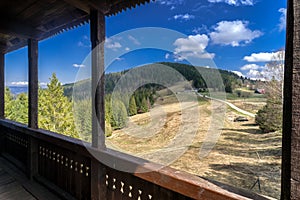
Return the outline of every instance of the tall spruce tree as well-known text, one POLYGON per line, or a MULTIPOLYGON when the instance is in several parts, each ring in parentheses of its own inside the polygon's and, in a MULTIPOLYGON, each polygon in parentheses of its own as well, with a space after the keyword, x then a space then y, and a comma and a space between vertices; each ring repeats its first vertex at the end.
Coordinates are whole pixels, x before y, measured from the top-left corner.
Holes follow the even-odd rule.
POLYGON ((69 136, 73 137, 78 138, 78 135, 75 128, 72 106, 71 102, 65 97, 63 93, 63 89, 61 84, 57 78, 55 72, 50 79, 50 83, 47 85, 47 89, 40 89, 39 92, 39 127, 44 129, 63 134, 69 136))
POLYGON ((128 112, 129 116, 132 116, 137 114, 137 107, 135 99, 133 95, 132 95, 129 102, 129 111, 128 112))
POLYGON ((143 113, 148 112, 149 111, 148 102, 144 96, 141 103, 140 111, 143 113))
POLYGON ((114 129, 120 129, 126 126, 127 124, 127 111, 125 106, 123 102, 121 101, 116 100, 114 103, 114 108, 112 109, 112 113, 111 124, 114 129))

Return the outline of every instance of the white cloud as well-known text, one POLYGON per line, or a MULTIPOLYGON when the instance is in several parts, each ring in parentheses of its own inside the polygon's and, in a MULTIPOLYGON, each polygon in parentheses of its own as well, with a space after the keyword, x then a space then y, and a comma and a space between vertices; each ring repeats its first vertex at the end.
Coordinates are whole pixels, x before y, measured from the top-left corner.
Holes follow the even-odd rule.
POLYGON ((263 68, 263 67, 256 64, 247 64, 243 66, 240 68, 240 69, 244 71, 250 70, 253 69, 251 70, 256 70, 262 68, 263 68))
POLYGON ((202 32, 208 32, 209 31, 207 26, 206 25, 202 25, 199 27, 195 27, 192 31, 193 33, 198 34, 202 32))
POLYGON ((257 70, 252 69, 251 68, 247 74, 247 77, 254 79, 258 79, 261 75, 261 72, 257 70))
POLYGON ((165 59, 169 59, 170 55, 171 54, 167 53, 165 55, 165 59))
POLYGON ((179 5, 183 4, 185 0, 156 0, 156 2, 162 5, 172 6, 173 5, 179 5))
POLYGON ((46 86, 47 86, 48 83, 42 82, 38 84, 43 87, 46 86))
POLYGON ((279 52, 267 52, 253 53, 249 56, 245 56, 243 59, 246 61, 251 62, 268 62, 277 60, 277 61, 285 59, 283 58, 285 57, 281 55, 283 54, 283 55, 285 54, 281 51, 277 51, 279 52))
POLYGON ((115 51, 122 47, 122 45, 117 41, 115 41, 115 38, 106 38, 105 42, 105 46, 106 48, 111 49, 115 51))
POLYGON ((214 27, 214 31, 209 34, 211 39, 214 44, 226 45, 230 45, 234 47, 237 46, 250 43, 253 39, 260 37, 262 34, 262 32, 255 30, 253 31, 247 28, 247 27, 249 23, 248 21, 243 21, 238 20, 234 21, 222 21, 216 24, 218 25, 214 27))
POLYGON ((86 66, 82 64, 78 64, 74 63, 76 64, 71 65, 76 68, 82 68, 86 66))
POLYGON ((245 76, 242 72, 238 71, 232 71, 232 72, 241 77, 245 77, 245 76))
POLYGON ((279 18, 280 23, 278 24, 279 30, 280 31, 282 31, 286 29, 286 17, 287 9, 285 8, 281 8, 278 10, 281 14, 280 19, 279 18))
POLYGON ((224 3, 235 6, 245 5, 246 6, 253 6, 254 4, 254 0, 208 0, 208 2, 213 3, 224 3))
POLYGON ((128 51, 131 49, 128 47, 126 47, 125 50, 128 51))
POLYGON ((115 60, 117 61, 121 61, 125 59, 123 58, 117 57, 115 60))
POLYGON ((175 8, 177 7, 173 6, 169 9, 172 10, 177 9, 175 8))
POLYGON ((83 47, 90 48, 91 46, 89 37, 87 35, 83 35, 82 38, 77 44, 78 47, 83 47))
POLYGON ((191 35, 186 38, 180 38, 175 41, 174 44, 176 47, 174 53, 175 59, 179 61, 190 58, 203 58, 212 59, 215 55, 216 54, 206 52, 205 49, 208 46, 209 38, 204 34, 201 35, 199 34, 195 35, 191 35))
POLYGON ((82 41, 80 41, 76 44, 80 47, 83 47, 84 45, 82 41))
POLYGON ((184 21, 182 20, 187 21, 195 18, 195 16, 193 15, 191 15, 187 13, 188 14, 183 14, 185 15, 181 14, 175 15, 172 17, 176 20, 181 20, 184 21))
MULTIPOLYGON (((14 81, 16 82, 11 82, 10 85, 13 86, 21 86, 19 87, 24 86, 28 86, 28 81, 14 81)), ((39 86, 43 87, 47 86, 47 83, 43 82, 39 82, 39 86)))
POLYGON ((11 85, 14 86, 28 86, 28 81, 19 81, 15 82, 11 82, 11 85))
POLYGON ((141 45, 141 43, 134 37, 130 35, 128 37, 129 41, 130 40, 136 45, 141 45))

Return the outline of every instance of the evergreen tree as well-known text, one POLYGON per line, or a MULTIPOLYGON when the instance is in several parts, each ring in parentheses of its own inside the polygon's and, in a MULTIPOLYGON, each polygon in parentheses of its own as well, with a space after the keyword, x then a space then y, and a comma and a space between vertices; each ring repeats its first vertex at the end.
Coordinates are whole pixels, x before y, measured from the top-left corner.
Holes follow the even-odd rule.
POLYGON ((129 103, 129 109, 128 114, 129 112, 129 116, 132 116, 137 114, 137 109, 136 102, 134 96, 131 96, 129 103))
POLYGON ((74 110, 74 119, 78 133, 80 133, 80 138, 85 141, 90 142, 91 142, 92 128, 92 112, 91 99, 83 99, 85 100, 81 100, 74 102, 75 109, 74 110))
POLYGON ((266 105, 261 109, 257 112, 257 114, 255 118, 256 123, 257 123, 262 131, 266 133, 281 130, 282 124, 282 108, 281 99, 278 99, 276 102, 268 100, 266 105))
POLYGON ((111 124, 114 129, 120 129, 126 126, 127 124, 127 111, 125 106, 122 101, 115 101, 114 104, 114 109, 112 109, 112 113, 111 124))
POLYGON ((12 105, 13 97, 8 87, 6 87, 5 90, 5 116, 7 119, 11 119, 12 109, 12 105))
POLYGON ((111 96, 112 95, 108 95, 106 96, 105 97, 105 135, 108 137, 112 135, 112 110, 110 102, 111 96))
POLYGON ((39 127, 44 129, 63 134, 69 136, 73 137, 78 138, 78 135, 75 128, 72 106, 71 102, 64 95, 62 86, 55 74, 52 74, 52 78, 50 78, 50 82, 45 90, 39 89, 39 127))
POLYGON ((8 89, 6 100, 8 101, 8 102, 6 110, 7 110, 6 117, 8 119, 25 124, 29 123, 28 122, 28 98, 27 94, 23 93, 19 94, 16 98, 17 99, 13 100, 9 93, 10 93, 8 89))
POLYGON ((148 112, 149 110, 148 103, 145 97, 143 97, 141 104, 141 105, 140 109, 142 113, 148 112))

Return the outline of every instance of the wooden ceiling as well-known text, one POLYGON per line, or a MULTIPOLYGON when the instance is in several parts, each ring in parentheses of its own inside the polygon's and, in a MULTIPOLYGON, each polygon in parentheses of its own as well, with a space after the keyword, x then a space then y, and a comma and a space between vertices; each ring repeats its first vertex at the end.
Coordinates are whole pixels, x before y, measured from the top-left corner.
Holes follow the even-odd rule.
POLYGON ((45 39, 63 32, 67 30, 75 28, 89 22, 90 9, 96 9, 102 11, 107 16, 114 15, 125 10, 150 1, 151 0, 4 0, 0 2, 0 50, 3 54, 20 48, 27 45, 27 40, 30 38, 41 40, 45 39))

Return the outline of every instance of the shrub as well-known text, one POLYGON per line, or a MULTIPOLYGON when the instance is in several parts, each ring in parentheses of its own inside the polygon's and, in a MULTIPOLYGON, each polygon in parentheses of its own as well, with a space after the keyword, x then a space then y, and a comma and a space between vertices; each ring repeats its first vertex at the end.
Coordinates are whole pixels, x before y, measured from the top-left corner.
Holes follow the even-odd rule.
POLYGON ((267 101, 267 103, 263 108, 258 111, 256 116, 255 119, 256 122, 259 126, 261 130, 265 133, 272 132, 276 131, 281 130, 282 126, 282 106, 280 102, 275 102, 267 101))

